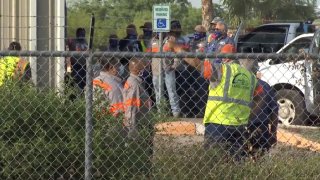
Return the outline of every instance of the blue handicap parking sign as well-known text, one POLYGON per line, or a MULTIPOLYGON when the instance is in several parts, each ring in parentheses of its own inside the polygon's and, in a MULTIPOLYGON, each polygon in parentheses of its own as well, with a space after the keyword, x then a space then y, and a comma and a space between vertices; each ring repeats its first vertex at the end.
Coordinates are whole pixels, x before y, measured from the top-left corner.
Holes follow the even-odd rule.
POLYGON ((167 19, 157 19, 157 28, 166 28, 167 27, 166 20, 167 19))

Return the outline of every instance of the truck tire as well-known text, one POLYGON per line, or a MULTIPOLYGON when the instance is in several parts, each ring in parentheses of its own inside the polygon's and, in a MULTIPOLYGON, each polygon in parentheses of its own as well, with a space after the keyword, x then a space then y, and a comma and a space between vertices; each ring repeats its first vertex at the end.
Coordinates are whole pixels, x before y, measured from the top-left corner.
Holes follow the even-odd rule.
POLYGON ((278 116, 280 122, 285 125, 306 125, 308 121, 308 114, 306 110, 306 107, 304 98, 299 92, 295 90, 282 89, 278 91, 277 91, 276 95, 277 101, 279 107, 278 116))

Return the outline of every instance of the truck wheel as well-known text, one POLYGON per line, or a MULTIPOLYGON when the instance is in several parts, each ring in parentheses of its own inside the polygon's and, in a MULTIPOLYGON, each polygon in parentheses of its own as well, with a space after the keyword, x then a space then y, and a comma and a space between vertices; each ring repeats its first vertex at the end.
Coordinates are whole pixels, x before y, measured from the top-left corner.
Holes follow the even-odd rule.
POLYGON ((283 89, 278 91, 277 90, 276 96, 278 105, 279 105, 278 117, 280 122, 285 125, 303 125, 307 124, 308 114, 306 110, 306 108, 304 98, 298 91, 292 90, 283 89))

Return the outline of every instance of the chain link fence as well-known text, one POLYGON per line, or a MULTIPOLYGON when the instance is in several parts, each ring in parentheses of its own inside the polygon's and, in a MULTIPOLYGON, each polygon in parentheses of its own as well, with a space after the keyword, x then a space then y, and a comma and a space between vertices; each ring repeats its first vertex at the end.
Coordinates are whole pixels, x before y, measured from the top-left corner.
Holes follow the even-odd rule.
MULTIPOLYGON (((296 54, 212 54, 190 53, 136 53, 126 52, 8 51, 0 51, 1 83, 0 90, 1 136, 0 179, 226 179, 255 179, 259 178, 272 179, 296 179, 305 178, 318 179, 320 175, 319 165, 320 137, 317 118, 319 108, 318 55, 296 54), (217 115, 227 118, 231 116, 248 117, 241 125, 226 126, 209 123, 206 109, 218 107, 212 105, 212 100, 222 102, 237 96, 231 93, 244 93, 231 91, 226 99, 215 100, 212 89, 219 89, 219 85, 226 81, 228 67, 232 68, 230 86, 246 87, 256 91, 248 100, 249 110, 244 108, 229 110, 221 104, 217 115), (217 60, 227 61, 236 59, 240 64, 235 66, 213 64, 217 60), (247 82, 240 78, 236 80, 234 72, 241 72, 246 76, 251 75, 247 82), (46 64, 37 62, 49 62, 52 72, 44 72, 46 64), (28 60, 26 66, 19 66, 21 59, 28 60), (71 62, 71 73, 68 67, 67 61, 71 62), (43 83, 51 78, 55 82, 43 83)), ((233 102, 242 107, 241 103, 247 99, 243 97, 233 102)))

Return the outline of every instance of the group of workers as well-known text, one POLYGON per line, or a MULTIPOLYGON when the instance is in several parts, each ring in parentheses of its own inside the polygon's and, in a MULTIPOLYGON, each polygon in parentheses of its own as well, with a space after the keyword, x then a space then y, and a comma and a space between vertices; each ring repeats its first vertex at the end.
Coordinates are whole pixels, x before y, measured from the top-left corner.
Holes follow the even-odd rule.
POLYGON ((126 81, 124 85, 121 84, 122 80, 119 76, 119 59, 114 57, 110 58, 105 58, 105 57, 100 60, 102 67, 102 69, 99 75, 93 80, 95 105, 97 108, 105 113, 110 113, 114 116, 117 116, 122 113, 124 114, 124 118, 123 123, 124 131, 129 136, 127 137, 136 138, 138 133, 138 123, 144 118, 146 118, 146 114, 150 111, 152 105, 149 96, 146 92, 144 88, 143 81, 139 76, 145 67, 144 60, 137 58, 131 58, 129 64, 129 68, 130 74, 126 81))
MULTIPOLYGON (((94 81, 94 85, 104 92, 106 97, 110 103, 110 112, 116 114, 122 110, 125 115, 123 126, 128 130, 129 134, 134 134, 138 131, 136 127, 137 122, 146 115, 152 106, 150 95, 146 90, 145 81, 143 74, 151 66, 152 77, 154 89, 156 96, 156 102, 160 102, 164 97, 160 97, 161 92, 159 81, 160 76, 164 77, 164 82, 166 86, 168 93, 169 102, 173 116, 179 117, 180 113, 179 101, 181 100, 177 93, 175 71, 181 66, 188 70, 194 71, 201 75, 204 80, 209 83, 208 89, 206 107, 203 121, 205 126, 205 139, 204 148, 209 149, 212 147, 224 147, 232 156, 236 161, 240 160, 248 154, 248 149, 253 149, 264 152, 269 150, 272 145, 276 143, 277 113, 277 104, 275 98, 275 92, 268 84, 257 77, 258 66, 256 61, 247 59, 238 60, 225 58, 202 59, 196 58, 152 58, 150 66, 147 59, 139 59, 134 57, 131 59, 126 59, 125 65, 128 62, 129 74, 125 83, 121 83, 125 76, 121 76, 121 59, 115 60, 115 58, 107 59, 103 58, 101 62, 104 67, 100 74, 94 81), (162 70, 159 69, 159 64, 162 60, 162 70), (247 142, 252 143, 249 148, 247 142)), ((212 22, 212 27, 208 33, 204 27, 200 25, 196 25, 194 35, 188 45, 181 36, 181 25, 179 21, 171 21, 171 31, 164 36, 163 52, 181 52, 232 53, 236 52, 233 39, 227 34, 228 30, 226 23, 220 18, 215 18, 212 22)), ((119 43, 121 48, 126 47, 128 51, 135 52, 142 48, 147 52, 159 52, 160 47, 158 34, 152 32, 151 23, 147 23, 142 27, 145 34, 143 37, 150 37, 153 33, 152 39, 144 39, 133 41, 128 40, 125 44, 122 40, 119 43)), ((133 25, 129 25, 127 31, 128 35, 127 38, 131 38, 130 32, 137 33, 133 25)))
MULTIPOLYGON (((137 137, 139 120, 143 119, 153 106, 150 89, 151 83, 156 96, 155 100, 158 105, 164 99, 159 79, 163 76, 173 117, 181 117, 181 99, 194 102, 195 107, 201 104, 200 100, 206 99, 203 122, 205 126, 205 140, 204 147, 208 149, 216 146, 223 147, 238 161, 247 155, 246 142, 249 140, 255 148, 266 152, 276 141, 277 115, 277 105, 273 89, 268 84, 257 77, 257 62, 253 60, 239 60, 224 58, 201 59, 197 58, 154 58, 150 60, 143 58, 132 58, 100 57, 99 62, 101 69, 93 81, 94 91, 94 99, 98 108, 115 116, 120 113, 124 114, 123 126, 128 136, 133 138, 137 137), (190 96, 178 97, 176 85, 177 78, 175 72, 184 69, 180 72, 188 72, 185 78, 193 78, 192 82, 198 77, 203 79, 203 84, 193 85, 187 84, 186 88, 196 88, 190 96), (199 96, 199 90, 202 85, 206 87, 206 91, 200 93, 206 93, 205 97, 199 96), (162 60, 162 66, 159 70, 159 64, 162 60)), ((227 25, 221 18, 217 17, 212 22, 211 27, 208 31, 201 25, 197 25, 193 36, 189 43, 181 36, 182 30, 180 22, 175 20, 171 22, 171 31, 162 38, 164 52, 175 52, 236 53, 235 45, 232 37, 228 35, 227 25)), ((127 36, 119 42, 115 34, 110 36, 108 51, 156 52, 160 51, 160 39, 159 34, 152 32, 152 25, 149 21, 140 27, 144 34, 138 37, 135 25, 131 24, 127 26, 127 36)), ((5 57, 7 63, 0 62, 0 80, 2 84, 5 76, 17 76, 23 67, 24 76, 29 77, 30 71, 26 62, 19 62, 19 58, 5 57)), ((72 58, 71 59, 71 74, 78 88, 84 89, 86 80, 86 58, 72 58)), ((82 27, 76 31, 77 38, 68 42, 69 50, 84 51, 88 49, 85 38, 85 31, 82 27)), ((22 50, 17 43, 10 44, 9 50, 22 50)))

